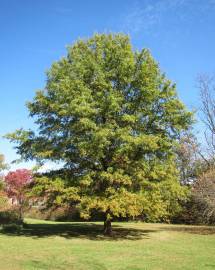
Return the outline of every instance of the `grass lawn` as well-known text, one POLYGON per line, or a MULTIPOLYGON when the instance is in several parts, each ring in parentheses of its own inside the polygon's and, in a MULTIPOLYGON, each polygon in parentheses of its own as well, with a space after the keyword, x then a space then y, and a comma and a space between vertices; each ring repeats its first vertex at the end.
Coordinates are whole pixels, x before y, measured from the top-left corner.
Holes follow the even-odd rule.
POLYGON ((133 223, 113 223, 115 233, 113 238, 104 237, 102 234, 102 223, 60 223, 27 219, 28 226, 18 234, 6 234, 0 233, 0 269, 3 270, 15 269, 13 270, 26 269, 48 269, 53 270, 57 269, 76 270, 145 270, 167 270, 188 269, 190 270, 215 269, 215 227, 202 227, 194 226, 155 224, 133 223))

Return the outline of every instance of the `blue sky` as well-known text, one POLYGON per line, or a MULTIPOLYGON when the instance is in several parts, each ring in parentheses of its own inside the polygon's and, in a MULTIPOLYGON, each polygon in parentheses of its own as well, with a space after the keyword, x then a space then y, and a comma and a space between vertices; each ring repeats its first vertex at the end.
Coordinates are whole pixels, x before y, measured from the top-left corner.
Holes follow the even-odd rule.
MULTIPOLYGON (((81 0, 77 1, 67 0, 0 0, 0 58, 1 62, 0 69, 0 136, 21 127, 28 128, 33 126, 32 120, 28 118, 28 113, 25 107, 25 102, 32 99, 36 90, 45 87, 45 72, 50 66, 52 62, 57 60, 66 54, 66 46, 81 37, 89 37, 96 32, 124 32, 129 34, 134 48, 149 48, 163 70, 173 81, 177 83, 179 96, 190 109, 199 108, 199 97, 195 81, 198 74, 203 72, 214 73, 215 69, 215 0, 141 0, 137 1, 127 0, 81 0)), ((5 154, 7 162, 14 160, 16 156, 11 144, 4 139, 0 138, 0 152, 5 154)), ((20 166, 28 167, 32 164, 21 164, 20 166)), ((12 168, 17 167, 13 164, 12 168)))

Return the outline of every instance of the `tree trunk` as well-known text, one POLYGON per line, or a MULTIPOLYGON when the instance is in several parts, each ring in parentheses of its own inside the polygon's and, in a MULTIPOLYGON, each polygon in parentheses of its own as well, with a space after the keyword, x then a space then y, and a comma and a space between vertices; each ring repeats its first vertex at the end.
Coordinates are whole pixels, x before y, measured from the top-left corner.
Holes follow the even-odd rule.
POLYGON ((104 235, 111 236, 112 234, 112 230, 111 219, 107 214, 106 219, 104 222, 104 235))
POLYGON ((19 211, 19 218, 22 223, 23 220, 23 210, 22 206, 20 206, 19 211))
POLYGON ((19 212, 19 217, 21 224, 23 221, 23 203, 24 203, 22 199, 19 199, 19 203, 18 201, 19 205, 19 210, 18 208, 19 212))

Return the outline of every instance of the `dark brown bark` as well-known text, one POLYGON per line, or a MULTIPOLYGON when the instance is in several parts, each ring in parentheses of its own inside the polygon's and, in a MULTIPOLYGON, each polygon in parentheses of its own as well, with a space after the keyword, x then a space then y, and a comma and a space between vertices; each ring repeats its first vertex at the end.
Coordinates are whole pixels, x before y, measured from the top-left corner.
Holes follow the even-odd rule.
POLYGON ((23 215, 24 217, 23 210, 24 203, 23 199, 19 199, 18 204, 19 202, 19 209, 18 207, 19 214, 19 218, 21 223, 23 220, 23 215))
POLYGON ((20 221, 23 221, 23 209, 21 205, 19 208, 19 217, 20 221))
POLYGON ((105 218, 104 225, 104 235, 111 236, 112 235, 112 231, 111 218, 110 219, 109 214, 107 214, 105 218))

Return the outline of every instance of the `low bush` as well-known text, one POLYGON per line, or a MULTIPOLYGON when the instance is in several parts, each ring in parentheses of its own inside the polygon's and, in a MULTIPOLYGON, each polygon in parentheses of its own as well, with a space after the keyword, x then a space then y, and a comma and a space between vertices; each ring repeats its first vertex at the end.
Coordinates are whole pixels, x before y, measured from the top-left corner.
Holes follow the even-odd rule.
POLYGON ((41 209, 38 207, 32 207, 25 211, 25 218, 41 219, 45 220, 60 221, 69 221, 80 220, 80 218, 78 210, 74 208, 70 207, 62 207, 46 209, 41 209))
MULTIPOLYGON (((4 192, 0 190, 0 212, 3 211, 5 211, 9 209, 10 207, 9 200, 5 193, 4 192)), ((1 187, 1 181, 0 183, 0 189, 1 187)))
POLYGON ((8 224, 22 224, 22 222, 24 221, 20 220, 19 214, 17 210, 18 209, 13 208, 8 210, 2 211, 0 211, 0 223, 1 225, 8 224))
POLYGON ((21 230, 22 226, 18 224, 10 223, 12 224, 6 224, 2 226, 2 231, 6 233, 19 233, 21 230))

